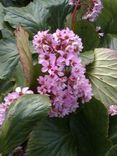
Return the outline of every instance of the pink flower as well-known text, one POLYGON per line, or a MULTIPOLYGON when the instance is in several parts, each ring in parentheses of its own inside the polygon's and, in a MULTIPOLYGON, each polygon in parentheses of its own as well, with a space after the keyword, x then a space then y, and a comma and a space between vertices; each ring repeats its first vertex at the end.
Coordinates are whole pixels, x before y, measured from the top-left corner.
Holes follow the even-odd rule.
POLYGON ((109 108, 109 113, 112 117, 113 116, 117 115, 117 105, 111 105, 109 108))
POLYGON ((79 5, 80 5, 81 8, 84 4, 86 6, 87 4, 87 9, 86 13, 82 16, 82 19, 92 21, 92 22, 95 21, 96 17, 100 14, 103 7, 102 5, 102 1, 100 0, 91 0, 89 4, 89 2, 84 2, 80 0, 69 0, 69 4, 72 5, 76 5, 74 6, 79 5))
POLYGON ((17 87, 14 92, 9 93, 4 99, 4 102, 0 104, 0 127, 5 119, 6 114, 8 109, 11 104, 21 96, 27 94, 33 94, 33 91, 29 90, 29 88, 28 87, 20 88, 22 87, 17 87))
POLYGON ((103 7, 102 4, 101 0, 92 0, 92 4, 90 8, 89 6, 87 13, 86 11, 85 15, 83 15, 82 19, 85 19, 86 21, 86 19, 93 22, 94 20, 95 22, 96 17, 100 14, 103 7))
POLYGON ((86 102, 90 100, 92 96, 92 91, 91 86, 89 82, 85 77, 85 69, 83 65, 81 64, 81 60, 79 57, 79 55, 83 48, 81 39, 72 31, 68 28, 61 30, 57 29, 55 33, 51 34, 46 31, 41 33, 40 31, 36 36, 36 42, 35 40, 35 36, 33 42, 39 55, 38 58, 39 58, 39 62, 42 66, 42 72, 46 72, 46 76, 39 76, 38 80, 39 86, 37 87, 38 93, 43 94, 44 94, 50 97, 52 104, 51 111, 49 112, 49 116, 54 117, 63 117, 68 114, 74 112, 79 106, 79 102, 83 102, 82 103, 86 102), (38 48, 37 41, 42 41, 44 37, 44 41, 40 43, 40 47, 44 44, 49 47, 47 48, 49 49, 39 51, 38 48), (52 44, 48 44, 48 34, 50 39, 52 44), (46 37, 45 39, 45 35, 46 33, 46 37))

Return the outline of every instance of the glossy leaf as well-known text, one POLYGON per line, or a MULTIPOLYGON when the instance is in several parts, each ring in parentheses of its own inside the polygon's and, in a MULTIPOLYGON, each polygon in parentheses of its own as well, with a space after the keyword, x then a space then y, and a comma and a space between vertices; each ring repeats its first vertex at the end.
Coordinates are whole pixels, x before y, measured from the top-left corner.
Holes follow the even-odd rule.
POLYGON ((112 104, 116 104, 117 102, 117 93, 116 95, 117 89, 117 52, 112 50, 103 48, 98 48, 100 49, 95 49, 94 52, 95 56, 95 60, 93 64, 91 64, 88 68, 87 74, 91 82, 93 90, 94 96, 104 104, 107 106, 112 104))
POLYGON ((13 79, 8 79, 6 80, 0 80, 0 96, 4 96, 10 92, 13 88, 15 84, 15 80, 13 79))
POLYGON ((31 3, 25 7, 20 8, 12 7, 5 8, 6 13, 5 20, 5 21, 9 22, 12 27, 16 28, 18 24, 20 24, 24 27, 29 31, 32 33, 36 33, 39 29, 43 29, 48 15, 48 10, 45 9, 43 5, 39 5, 39 2, 35 2, 37 3, 31 3))
POLYGON ((16 28, 17 25, 20 24, 24 27, 32 34, 36 33, 37 31, 47 29, 49 28, 53 30, 54 29, 59 27, 63 27, 64 23, 66 17, 69 12, 69 7, 67 7, 66 2, 66 0, 45 0, 46 1, 40 0, 36 0, 25 7, 19 8, 11 7, 5 8, 6 12, 5 21, 6 21, 14 28, 16 28), (55 13, 56 11, 56 15, 55 13))
POLYGON ((83 50, 86 51, 92 50, 93 49, 97 47, 98 47, 99 42, 99 38, 97 33, 93 24, 87 21, 78 21, 78 22, 75 28, 75 33, 77 33, 82 39, 83 44, 84 48, 83 50))
POLYGON ((0 40, 0 79, 4 79, 9 78, 14 71, 17 64, 19 60, 19 57, 15 41, 12 39, 3 39, 5 40, 0 40))
POLYGON ((112 1, 108 0, 103 0, 103 6, 104 4, 103 10, 99 17, 97 19, 96 24, 97 26, 101 26, 102 30, 103 34, 104 32, 104 37, 101 38, 101 42, 100 46, 103 47, 110 48, 114 50, 117 50, 116 44, 117 44, 117 18, 116 19, 117 13, 115 8, 117 8, 117 1, 115 0, 112 1))
POLYGON ((7 154, 10 152, 19 145, 23 143, 28 137, 30 133, 37 121, 41 121, 39 120, 45 117, 43 116, 47 116, 47 114, 50 104, 48 97, 39 95, 26 95, 24 96, 23 96, 13 104, 11 106, 9 110, 5 121, 1 129, 0 140, 0 152, 4 153, 2 154, 7 154))
POLYGON ((107 139, 108 129, 108 116, 106 108, 98 101, 94 100, 93 99, 90 103, 85 105, 80 111, 65 118, 47 118, 41 121, 34 129, 30 137, 31 137, 29 141, 28 148, 27 150, 29 154, 29 156, 38 156, 36 155, 45 156, 92 156, 97 156, 104 155, 105 153, 108 149, 110 144, 107 139))
POLYGON ((51 3, 50 7, 48 8, 49 10, 49 17, 47 21, 47 22, 51 29, 51 31, 57 31, 55 30, 59 28, 60 29, 64 28, 64 27, 66 20, 67 15, 71 12, 71 8, 68 4, 68 1, 66 0, 58 0, 60 1, 56 0, 51 0, 51 2, 49 1, 47 2, 51 3))

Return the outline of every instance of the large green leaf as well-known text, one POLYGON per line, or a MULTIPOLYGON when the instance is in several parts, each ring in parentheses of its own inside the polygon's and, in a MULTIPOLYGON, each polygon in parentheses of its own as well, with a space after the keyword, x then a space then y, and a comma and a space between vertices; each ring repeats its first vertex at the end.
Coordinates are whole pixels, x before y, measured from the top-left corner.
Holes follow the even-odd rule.
POLYGON ((94 52, 95 56, 95 60, 93 64, 91 64, 88 68, 87 74, 90 80, 92 85, 93 91, 95 98, 96 98, 106 105, 116 104, 117 102, 117 52, 112 50, 103 48, 98 48, 100 49, 95 49, 94 52))
POLYGON ((117 17, 116 19, 117 13, 116 9, 117 5, 117 1, 115 0, 112 1, 108 0, 103 0, 103 10, 99 17, 97 19, 96 24, 101 26, 103 29, 105 33, 113 33, 111 34, 117 33, 117 28, 116 30, 117 24, 117 17))
POLYGON ((113 0, 113 2, 109 0, 104 0, 104 2, 103 2, 105 7, 110 11, 111 11, 113 15, 117 15, 116 9, 117 3, 117 1, 115 0, 113 0))
MULTIPOLYGON (((51 5, 48 9, 49 9, 49 17, 47 21, 47 22, 50 27, 52 31, 54 31, 59 28, 60 29, 64 28, 65 23, 67 15, 71 12, 71 8, 68 4, 67 0, 58 0, 60 1, 56 0, 51 0, 51 5)), ((49 2, 50 4, 50 1, 46 0, 49 2)))
POLYGON ((113 146, 112 147, 106 154, 106 156, 117 156, 117 144, 113 146))
POLYGON ((113 144, 117 144, 117 116, 111 116, 110 119, 109 133, 109 136, 113 143, 113 144))
POLYGON ((101 38, 101 45, 99 46, 104 47, 110 48, 116 50, 117 50, 117 45, 116 47, 117 43, 117 17, 116 19, 117 13, 116 9, 117 7, 117 1, 115 0, 112 1, 108 0, 103 0, 104 7, 102 13, 98 18, 96 22, 96 25, 98 25, 102 27, 102 31, 104 32, 104 36, 105 37, 101 38))
POLYGON ((38 1, 35 3, 30 3, 28 6, 20 8, 13 7, 9 7, 5 9, 6 13, 5 20, 6 21, 10 23, 12 27, 16 28, 17 25, 20 24, 25 27, 28 31, 35 33, 40 29, 43 29, 45 26, 45 22, 47 19, 48 15, 48 11, 49 10, 45 9, 44 5, 40 5, 38 1))
POLYGON ((15 84, 15 80, 11 79, 6 79, 8 80, 0 80, 0 96, 4 96, 3 97, 11 91, 12 91, 12 87, 13 88, 15 84))
POLYGON ((104 156, 104 155, 109 148, 111 144, 110 140, 107 139, 108 135, 109 122, 108 117, 108 113, 106 109, 103 104, 98 101, 94 99, 92 99, 89 103, 85 104, 84 108, 80 111, 78 115, 74 114, 75 115, 71 117, 71 128, 72 132, 77 139, 78 151, 79 156, 104 156))
POLYGON ((26 29, 32 33, 36 33, 38 30, 42 30, 46 29, 51 28, 52 30, 59 27, 63 27, 63 24, 66 17, 69 12, 68 6, 66 4, 66 0, 46 0, 37 0, 32 3, 31 2, 28 6, 20 8, 13 7, 9 7, 5 9, 6 11, 5 21, 6 21, 14 28, 16 28, 17 25, 20 24, 26 28, 26 29), (55 13, 56 11, 56 15, 55 13))
POLYGON ((38 121, 45 116, 46 116, 50 105, 50 102, 48 97, 39 95, 26 95, 22 97, 13 104, 11 106, 9 111, 8 112, 6 119, 1 128, 0 141, 0 152, 6 154, 10 152, 16 147, 24 142, 27 138, 33 127, 36 123, 36 121, 38 121))
POLYGON ((82 50, 86 51, 91 50, 97 47, 98 47, 99 42, 99 38, 94 26, 91 22, 85 21, 78 21, 75 28, 75 33, 76 33, 82 38, 84 49, 82 50))
POLYGON ((29 156, 81 156, 104 156, 104 155, 108 149, 110 144, 107 139, 108 129, 108 114, 106 109, 103 104, 102 105, 99 101, 93 100, 92 101, 84 106, 80 111, 65 118, 47 118, 41 121, 34 129, 30 137, 29 143, 28 146, 28 150, 29 156))
POLYGON ((72 9, 70 5, 68 5, 68 0, 34 0, 34 2, 38 2, 36 1, 40 2, 40 5, 44 5, 44 6, 48 11, 48 17, 46 23, 47 21, 47 24, 52 31, 54 31, 59 28, 64 28, 64 26, 66 19, 67 15, 71 12, 71 8, 72 9))
POLYGON ((9 78, 14 71, 19 59, 19 57, 15 41, 12 39, 3 39, 5 40, 0 40, 0 79, 4 79, 9 78))

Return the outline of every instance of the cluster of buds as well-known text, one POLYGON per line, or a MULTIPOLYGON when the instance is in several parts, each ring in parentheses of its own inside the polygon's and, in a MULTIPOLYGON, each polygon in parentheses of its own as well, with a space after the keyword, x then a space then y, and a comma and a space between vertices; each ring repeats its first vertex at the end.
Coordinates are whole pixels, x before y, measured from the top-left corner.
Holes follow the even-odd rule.
POLYGON ((44 94, 50 97, 52 104, 51 111, 49 112, 49 116, 52 117, 63 117, 68 114, 75 111, 79 106, 79 104, 86 102, 87 102, 91 99, 92 95, 92 91, 91 86, 88 79, 86 79, 85 74, 85 67, 81 64, 81 60, 79 56, 83 48, 81 39, 72 31, 68 28, 61 30, 56 30, 56 32, 52 34, 47 31, 38 32, 34 37, 33 44, 37 52, 39 57, 38 61, 42 66, 42 72, 45 73, 45 76, 39 76, 38 81, 39 85, 37 89, 39 94, 44 94))

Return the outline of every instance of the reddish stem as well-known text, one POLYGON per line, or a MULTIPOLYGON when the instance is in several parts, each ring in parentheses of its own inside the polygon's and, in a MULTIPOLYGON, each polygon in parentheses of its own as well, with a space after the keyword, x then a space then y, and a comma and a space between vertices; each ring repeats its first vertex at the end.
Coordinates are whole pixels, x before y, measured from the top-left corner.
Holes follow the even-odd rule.
POLYGON ((78 8, 80 5, 80 0, 78 0, 76 5, 75 6, 75 7, 72 14, 72 29, 74 32, 75 28, 76 22, 76 17, 78 8))

